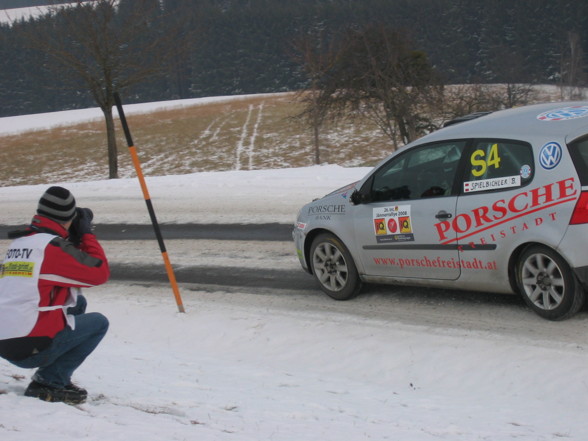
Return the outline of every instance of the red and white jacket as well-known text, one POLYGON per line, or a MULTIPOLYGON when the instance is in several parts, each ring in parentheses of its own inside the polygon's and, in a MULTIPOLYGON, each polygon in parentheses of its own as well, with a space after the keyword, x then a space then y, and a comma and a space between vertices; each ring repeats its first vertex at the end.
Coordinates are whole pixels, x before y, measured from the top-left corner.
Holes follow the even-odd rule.
POLYGON ((66 239, 69 233, 62 225, 50 219, 40 216, 35 216, 29 229, 31 234, 15 239, 11 244, 4 260, 0 277, 0 347, 3 339, 7 343, 9 339, 25 337, 47 337, 52 338, 67 325, 74 328, 75 324, 73 317, 67 316, 66 309, 76 304, 78 288, 97 286, 106 282, 110 274, 108 262, 103 249, 93 234, 84 234, 78 247, 66 239))

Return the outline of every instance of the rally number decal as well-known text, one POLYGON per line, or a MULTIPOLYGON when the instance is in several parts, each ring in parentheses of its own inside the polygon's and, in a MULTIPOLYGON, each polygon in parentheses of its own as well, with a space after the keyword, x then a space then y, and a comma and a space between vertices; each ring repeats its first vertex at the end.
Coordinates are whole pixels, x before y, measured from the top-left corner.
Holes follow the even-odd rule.
POLYGON ((499 168, 501 159, 498 153, 498 144, 493 144, 490 150, 487 159, 486 156, 486 152, 480 149, 473 152, 471 156, 472 172, 472 176, 479 177, 485 174, 488 167, 499 168))

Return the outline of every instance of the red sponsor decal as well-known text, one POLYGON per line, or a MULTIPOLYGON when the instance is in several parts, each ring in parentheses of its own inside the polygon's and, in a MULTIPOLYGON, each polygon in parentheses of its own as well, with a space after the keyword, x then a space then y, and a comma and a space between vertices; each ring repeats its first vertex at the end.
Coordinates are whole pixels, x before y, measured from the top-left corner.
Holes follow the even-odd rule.
POLYGON ((457 258, 446 259, 439 257, 428 257, 426 256, 422 258, 408 258, 386 257, 374 257, 373 260, 376 265, 393 266, 401 268, 399 269, 410 268, 448 268, 453 269, 457 268, 481 270, 497 270, 497 263, 495 260, 489 261, 484 261, 478 258, 468 259, 455 259, 457 258))
POLYGON ((519 193, 508 199, 501 199, 496 201, 490 206, 483 206, 475 208, 469 212, 457 214, 452 220, 445 220, 435 224, 440 243, 447 244, 461 240, 525 216, 545 210, 561 204, 575 201, 578 191, 575 185, 575 178, 571 177, 560 181, 519 193))
POLYGON ((395 219, 391 218, 388 221, 388 229, 390 233, 396 233, 398 228, 398 225, 395 219))
POLYGON ((399 221, 400 225, 401 233, 411 233, 412 231, 410 219, 410 217, 399 217, 399 221))
POLYGON ((378 219, 374 219, 374 224, 376 235, 383 235, 387 234, 387 233, 385 225, 385 220, 382 218, 378 219))

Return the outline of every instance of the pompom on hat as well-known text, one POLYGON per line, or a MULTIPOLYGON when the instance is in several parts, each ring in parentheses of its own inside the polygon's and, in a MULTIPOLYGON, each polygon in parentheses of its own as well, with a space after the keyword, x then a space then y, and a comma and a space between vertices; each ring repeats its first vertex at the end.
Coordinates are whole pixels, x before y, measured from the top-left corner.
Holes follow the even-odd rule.
POLYGON ((70 191, 62 187, 56 186, 52 186, 45 192, 39 201, 37 210, 37 214, 41 216, 46 217, 61 223, 67 222, 74 218, 75 214, 76 203, 74 198, 70 191))

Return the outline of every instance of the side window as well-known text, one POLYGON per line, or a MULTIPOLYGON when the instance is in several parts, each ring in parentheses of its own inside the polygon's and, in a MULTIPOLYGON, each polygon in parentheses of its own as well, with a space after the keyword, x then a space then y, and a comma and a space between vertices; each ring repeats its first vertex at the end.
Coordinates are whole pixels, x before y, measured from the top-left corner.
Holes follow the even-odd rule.
POLYGON ((375 201, 410 200, 450 195, 458 165, 465 146, 465 141, 457 141, 433 144, 417 147, 395 157, 379 169, 374 175, 370 200, 375 201))
POLYGON ((478 140, 474 142, 466 168, 466 174, 463 186, 463 193, 471 193, 483 191, 490 191, 523 186, 532 181, 534 171, 533 152, 530 144, 516 141, 498 140, 478 140))

